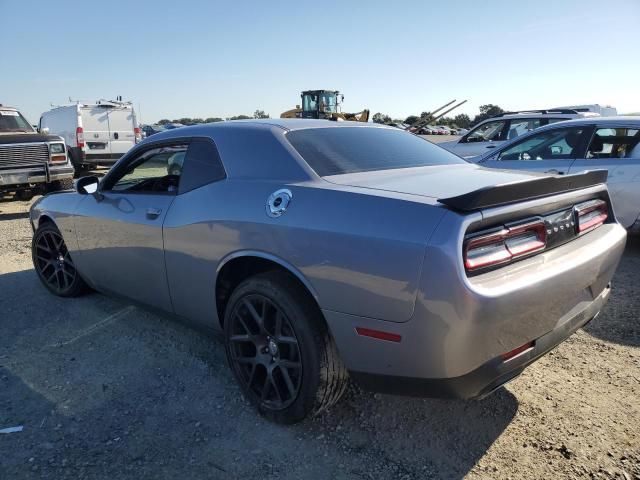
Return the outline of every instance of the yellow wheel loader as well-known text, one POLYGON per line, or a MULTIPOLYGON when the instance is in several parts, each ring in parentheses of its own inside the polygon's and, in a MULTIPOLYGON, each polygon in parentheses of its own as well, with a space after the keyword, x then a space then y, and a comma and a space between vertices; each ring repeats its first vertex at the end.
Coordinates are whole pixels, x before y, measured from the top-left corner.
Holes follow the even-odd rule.
POLYGON ((366 109, 360 112, 354 113, 340 112, 340 106, 345 97, 339 91, 323 90, 310 90, 301 92, 302 108, 298 104, 295 108, 282 113, 279 118, 296 118, 325 119, 337 121, 349 121, 368 122, 370 112, 366 109))

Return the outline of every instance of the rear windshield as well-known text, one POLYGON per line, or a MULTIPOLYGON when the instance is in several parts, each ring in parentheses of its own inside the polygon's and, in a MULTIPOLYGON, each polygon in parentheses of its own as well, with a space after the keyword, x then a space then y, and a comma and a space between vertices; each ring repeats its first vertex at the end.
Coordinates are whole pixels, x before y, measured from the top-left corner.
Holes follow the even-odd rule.
POLYGON ((287 139, 315 172, 320 176, 326 176, 380 170, 395 169, 434 165, 466 163, 463 159, 424 139, 397 129, 357 127, 332 127, 328 128, 314 128, 292 131, 287 134, 287 139))

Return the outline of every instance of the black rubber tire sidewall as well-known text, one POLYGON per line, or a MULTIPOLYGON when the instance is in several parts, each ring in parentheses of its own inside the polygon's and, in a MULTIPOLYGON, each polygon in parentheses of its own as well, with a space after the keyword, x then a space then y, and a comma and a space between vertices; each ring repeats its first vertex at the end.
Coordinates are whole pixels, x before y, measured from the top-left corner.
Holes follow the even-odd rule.
POLYGON ((322 338, 327 332, 318 316, 317 308, 283 272, 272 272, 252 277, 240 284, 232 294, 225 312, 225 348, 229 364, 246 398, 250 400, 262 415, 275 422, 285 424, 296 423, 318 409, 317 395, 320 382, 320 364, 322 356, 322 338), (258 294, 266 297, 278 306, 287 317, 293 328, 298 340, 303 366, 302 380, 300 390, 295 401, 285 409, 276 411, 263 407, 238 377, 231 359, 229 344, 227 340, 231 333, 231 315, 237 303, 248 294, 258 294))
POLYGON ((87 285, 81 277, 76 268, 76 274, 74 280, 69 288, 61 292, 53 289, 43 277, 37 265, 36 256, 36 246, 39 236, 48 231, 57 233, 58 235, 62 236, 58 228, 50 221, 39 226, 32 238, 32 261, 37 275, 44 286, 52 293, 57 296, 64 297, 75 297, 86 293, 89 289, 87 285))

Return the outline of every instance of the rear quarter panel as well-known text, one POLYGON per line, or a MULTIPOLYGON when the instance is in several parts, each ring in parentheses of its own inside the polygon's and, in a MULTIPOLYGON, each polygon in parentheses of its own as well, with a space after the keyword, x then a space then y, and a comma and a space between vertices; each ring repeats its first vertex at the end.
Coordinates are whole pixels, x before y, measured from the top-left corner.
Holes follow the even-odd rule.
POLYGON ((258 252, 291 267, 305 279, 322 309, 399 322, 407 321, 412 316, 426 243, 446 210, 428 204, 362 193, 357 190, 333 186, 321 180, 285 185, 275 182, 226 180, 180 195, 173 204, 166 218, 164 232, 167 270, 175 313, 210 324, 216 313, 214 293, 217 270, 228 258, 258 252), (293 199, 285 214, 277 219, 266 215, 266 200, 271 193, 283 187, 291 190, 293 199))

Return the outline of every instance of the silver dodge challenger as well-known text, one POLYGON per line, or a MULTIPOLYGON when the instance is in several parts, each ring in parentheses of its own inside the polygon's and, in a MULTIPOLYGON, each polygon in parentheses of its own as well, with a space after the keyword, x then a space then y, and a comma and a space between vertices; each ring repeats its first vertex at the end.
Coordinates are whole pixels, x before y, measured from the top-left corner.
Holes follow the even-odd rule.
POLYGON ((76 182, 76 191, 50 194, 34 204, 29 215, 34 231, 32 254, 36 272, 46 288, 58 296, 71 297, 93 290, 119 296, 221 332, 231 369, 243 391, 261 413, 275 422, 292 423, 328 408, 340 399, 350 376, 364 388, 387 393, 452 398, 481 398, 520 374, 522 370, 598 315, 610 293, 610 283, 625 246, 626 230, 616 222, 606 185, 606 172, 594 171, 564 176, 490 169, 471 164, 423 139, 391 127, 345 122, 275 120, 237 121, 182 128, 156 134, 134 147, 103 178, 83 177, 76 182))

